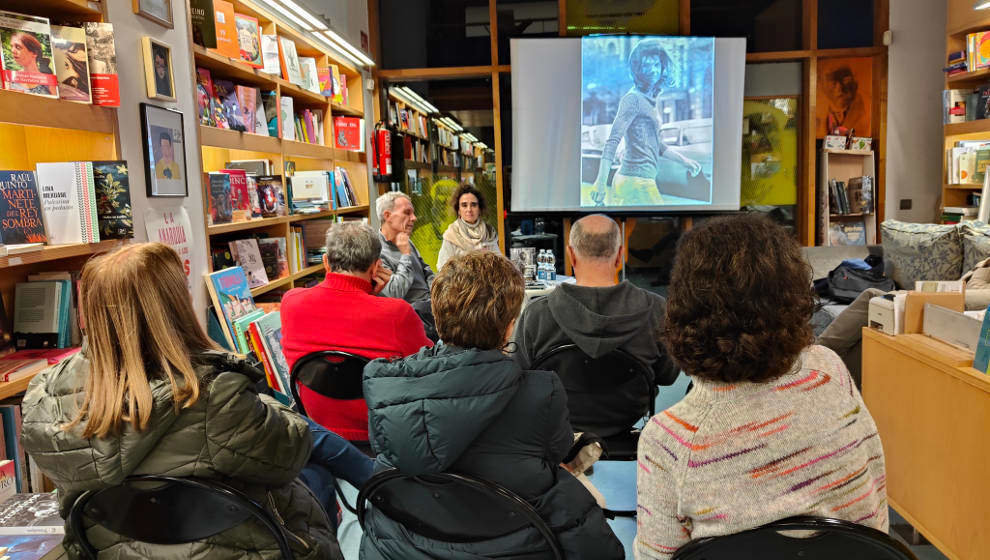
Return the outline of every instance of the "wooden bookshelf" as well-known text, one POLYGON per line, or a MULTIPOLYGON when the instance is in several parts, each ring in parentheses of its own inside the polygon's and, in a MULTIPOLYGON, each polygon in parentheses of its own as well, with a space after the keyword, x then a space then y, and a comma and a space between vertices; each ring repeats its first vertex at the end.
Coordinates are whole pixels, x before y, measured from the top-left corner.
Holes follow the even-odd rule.
POLYGON ((86 244, 47 245, 38 250, 2 257, 0 257, 0 269, 36 264, 81 256, 87 256, 112 250, 124 242, 120 240, 106 240, 98 243, 86 244))
POLYGON ((116 135, 117 127, 117 109, 73 102, 6 90, 0 90, 0 122, 16 125, 89 131, 103 134, 116 135))
POLYGON ((8 382, 0 382, 0 400, 7 399, 18 395, 24 392, 27 388, 30 382, 37 374, 33 374, 28 376, 8 382))
POLYGON ((982 189, 982 185, 978 184, 943 184, 943 188, 948 189, 958 190, 973 191, 977 191, 982 189))
POLYGON ((975 71, 959 73, 946 78, 947 83, 956 88, 960 87, 963 85, 972 85, 968 83, 975 81, 982 83, 990 78, 990 68, 986 68, 975 71))
POLYGON ((94 3, 87 0, 4 0, 2 6, 4 10, 48 17, 71 19, 77 21, 102 21, 103 15, 101 5, 111 0, 102 0, 94 3))
POLYGON ((945 136, 952 136, 979 133, 990 133, 990 119, 981 119, 966 122, 949 124, 944 125, 944 132, 945 136))
POLYGON ((264 285, 251 289, 251 293, 252 297, 256 297, 260 295, 279 288, 290 286, 294 278, 290 275, 270 282, 264 285))

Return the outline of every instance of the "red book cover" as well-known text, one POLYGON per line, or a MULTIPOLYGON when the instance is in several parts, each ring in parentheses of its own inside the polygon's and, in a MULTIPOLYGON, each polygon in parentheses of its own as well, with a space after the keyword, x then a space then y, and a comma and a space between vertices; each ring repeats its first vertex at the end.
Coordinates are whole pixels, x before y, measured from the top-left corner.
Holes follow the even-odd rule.
POLYGON ((231 190, 230 189, 231 207, 234 213, 242 212, 243 216, 239 218, 235 215, 235 221, 251 218, 251 203, 248 188, 248 182, 245 170, 231 169, 223 169, 221 172, 230 176, 231 190))
POLYGON ((88 22, 84 24, 90 75, 90 83, 92 94, 92 103, 96 105, 116 107, 120 107, 120 97, 119 78, 117 70, 113 27, 111 23, 88 22))
POLYGON ((46 359, 49 365, 54 365, 78 352, 80 347, 70 347, 72 348, 50 349, 32 349, 22 350, 2 356, 2 360, 35 360, 46 359))
POLYGON ((363 119, 354 117, 342 116, 333 117, 333 127, 335 148, 358 152, 363 151, 363 119))

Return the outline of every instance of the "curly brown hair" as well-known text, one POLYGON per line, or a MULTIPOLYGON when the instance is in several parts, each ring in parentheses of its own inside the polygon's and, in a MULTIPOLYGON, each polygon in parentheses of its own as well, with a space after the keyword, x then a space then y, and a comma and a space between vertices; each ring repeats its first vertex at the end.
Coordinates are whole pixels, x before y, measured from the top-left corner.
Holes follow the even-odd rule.
POLYGON ((455 190, 450 199, 450 203, 455 217, 459 217, 459 201, 462 195, 467 194, 472 194, 477 198, 479 206, 479 213, 483 213, 486 209, 486 204, 485 199, 482 193, 472 185, 467 183, 463 183, 455 190))
POLYGON ((680 241, 671 278, 663 337, 671 356, 690 376, 722 382, 766 382, 787 373, 800 352, 813 340, 810 319, 815 307, 810 268, 803 259, 798 243, 786 230, 761 216, 751 214, 712 220, 685 235, 680 241))
POLYGON ((431 303, 438 334, 445 343, 464 348, 495 349, 503 346, 505 333, 509 325, 519 314, 524 294, 524 281, 516 266, 502 255, 487 251, 476 251, 449 260, 436 276, 431 289, 431 303))

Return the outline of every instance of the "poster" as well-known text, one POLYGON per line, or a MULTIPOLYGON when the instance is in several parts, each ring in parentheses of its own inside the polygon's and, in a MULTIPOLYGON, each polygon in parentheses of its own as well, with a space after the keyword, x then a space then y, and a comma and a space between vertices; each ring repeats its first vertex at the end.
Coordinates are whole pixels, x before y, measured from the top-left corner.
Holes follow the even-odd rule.
POLYGON ((781 205, 793 205, 797 202, 798 100, 795 96, 779 98, 751 99, 744 100, 743 113, 743 130, 740 206, 781 205))
POLYGON ((161 209, 149 208, 145 210, 145 223, 148 240, 152 242, 157 241, 170 246, 177 252, 182 262, 186 277, 188 290, 192 293, 191 272, 191 265, 192 255, 191 251, 192 229, 188 214, 185 208, 180 206, 176 208, 165 208, 161 209))
POLYGON ((868 137, 872 135, 872 77, 873 60, 870 56, 856 58, 819 58, 817 80, 818 87, 817 96, 816 137, 823 138, 837 129, 839 135, 844 135, 853 130, 855 136, 868 137))

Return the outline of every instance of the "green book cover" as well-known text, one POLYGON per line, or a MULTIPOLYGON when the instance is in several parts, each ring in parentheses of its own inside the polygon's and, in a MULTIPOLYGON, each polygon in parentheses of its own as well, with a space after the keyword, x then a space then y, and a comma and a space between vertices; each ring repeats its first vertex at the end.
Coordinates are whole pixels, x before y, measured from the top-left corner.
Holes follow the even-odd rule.
POLYGON ((233 321, 233 325, 235 333, 235 341, 237 348, 237 352, 244 354, 251 354, 251 349, 248 343, 246 332, 251 322, 265 315, 264 310, 257 309, 233 321))
POLYGON ((987 165, 990 160, 990 148, 981 148, 976 151, 976 168, 972 182, 976 184, 983 184, 987 165))
POLYGON ((984 317, 979 337, 978 344, 974 359, 973 367, 983 373, 987 373, 990 365, 990 309, 984 317))

